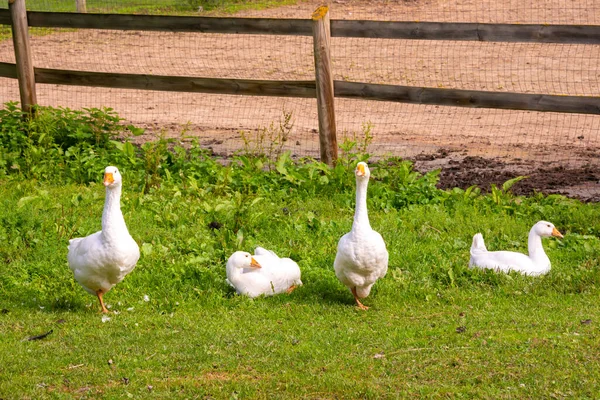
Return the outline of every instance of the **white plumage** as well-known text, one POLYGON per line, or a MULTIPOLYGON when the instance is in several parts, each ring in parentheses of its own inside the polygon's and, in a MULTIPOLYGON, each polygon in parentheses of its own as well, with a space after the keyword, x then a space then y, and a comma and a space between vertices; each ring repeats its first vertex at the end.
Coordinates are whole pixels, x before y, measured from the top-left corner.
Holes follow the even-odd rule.
POLYGON ((103 312, 108 312, 104 304, 103 295, 115 285, 123 280, 125 276, 133 270, 140 256, 139 247, 128 231, 120 207, 122 180, 120 173, 116 167, 109 166, 105 168, 104 179, 104 184, 106 188, 106 195, 104 208, 102 216, 102 230, 86 237, 70 239, 68 250, 68 262, 76 280, 86 291, 98 297, 103 312))
POLYGON ((359 301, 368 296, 375 281, 385 276, 388 268, 388 253, 382 236, 371 228, 368 216, 367 205, 367 190, 370 173, 367 163, 359 162, 355 170, 356 180, 356 205, 354 219, 351 231, 343 236, 339 241, 334 266, 336 275, 341 282, 351 290, 359 309, 369 309, 359 301))
POLYGON ((541 275, 550 271, 551 265, 550 261, 543 248, 541 238, 552 236, 562 238, 563 236, 555 227, 552 223, 544 221, 538 221, 531 229, 529 233, 528 244, 528 255, 516 252, 506 251, 488 251, 486 247, 481 232, 474 235, 470 253, 470 259, 469 266, 472 267, 486 269, 492 269, 503 272, 516 271, 528 275, 541 275))
POLYGON ((267 296, 285 292, 290 293, 298 286, 302 285, 300 268, 297 263, 288 258, 280 258, 273 251, 267 250, 261 247, 256 247, 254 256, 247 252, 237 251, 229 258, 226 266, 227 282, 236 289, 237 293, 248 296, 252 298, 262 295, 267 296))

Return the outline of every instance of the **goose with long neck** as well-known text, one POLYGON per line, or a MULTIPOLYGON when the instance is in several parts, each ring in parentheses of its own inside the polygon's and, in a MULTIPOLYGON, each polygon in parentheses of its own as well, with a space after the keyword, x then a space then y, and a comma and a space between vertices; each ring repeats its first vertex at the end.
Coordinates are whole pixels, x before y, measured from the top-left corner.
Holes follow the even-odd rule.
POLYGON ((539 221, 531 228, 528 238, 528 255, 516 252, 506 251, 488 251, 486 247, 481 232, 474 235, 471 249, 469 266, 472 267, 486 269, 491 269, 504 272, 516 271, 528 275, 541 275, 550 271, 551 263, 542 246, 542 237, 548 237, 552 236, 562 238, 563 236, 552 223, 545 221, 539 221))
POLYGON ((388 253, 382 236, 371 228, 368 215, 367 204, 367 191, 370 171, 366 162, 359 162, 355 170, 356 182, 356 202, 354 218, 351 231, 339 239, 334 265, 334 269, 337 277, 352 293, 359 309, 368 310, 367 306, 363 305, 360 300, 368 296, 374 283, 386 274, 388 267, 388 253))
POLYGON ((74 238, 69 241, 68 252, 68 262, 76 280, 84 289, 98 298, 103 313, 108 312, 102 296, 109 291, 112 287, 123 280, 125 276, 133 270, 140 256, 139 247, 128 231, 120 206, 120 201, 122 186, 122 176, 116 167, 109 166, 105 169, 103 182, 106 189, 105 203, 101 220, 102 230, 83 238, 74 238))
POLYGON ((239 294, 246 295, 252 298, 262 295, 268 296, 285 292, 289 294, 298 286, 302 285, 300 278, 301 273, 298 264, 289 258, 280 258, 273 251, 267 250, 261 247, 257 247, 253 256, 247 252, 238 251, 232 254, 228 260, 226 266, 227 281, 239 294))

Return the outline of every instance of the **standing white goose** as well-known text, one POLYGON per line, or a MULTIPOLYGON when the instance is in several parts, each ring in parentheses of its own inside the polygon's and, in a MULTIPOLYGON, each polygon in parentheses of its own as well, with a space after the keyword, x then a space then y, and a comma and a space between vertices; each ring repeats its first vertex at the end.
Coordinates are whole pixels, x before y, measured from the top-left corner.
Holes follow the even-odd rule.
POLYGON ((481 232, 474 235, 471 249, 469 266, 484 269, 492 269, 503 272, 516 271, 528 275, 541 275, 550 271, 551 265, 550 261, 543 248, 541 238, 553 236, 560 238, 564 237, 555 227, 552 223, 545 221, 539 221, 530 229, 528 240, 528 255, 516 252, 506 251, 488 251, 486 247, 481 232))
POLYGON ((105 169, 103 182, 106 189, 106 195, 104 208, 102 216, 102 230, 86 237, 71 239, 68 248, 68 262, 76 280, 86 291, 98 297, 103 313, 108 312, 103 300, 103 295, 115 285, 123 280, 125 276, 133 270, 140 256, 139 247, 128 231, 120 207, 120 202, 122 183, 122 176, 116 167, 109 166, 105 169))
POLYGON ((388 254, 385 243, 381 235, 372 229, 369 222, 367 207, 367 190, 370 172, 366 162, 359 162, 355 170, 356 182, 356 205, 352 229, 339 240, 334 266, 336 275, 341 282, 351 290, 357 305, 361 309, 365 310, 369 308, 363 305, 359 300, 368 296, 375 281, 386 274, 388 267, 388 254))
POLYGON ((254 256, 247 252, 237 251, 231 255, 226 265, 227 282, 240 294, 246 295, 252 298, 262 295, 268 296, 285 292, 289 294, 298 286, 302 285, 300 268, 297 263, 288 258, 280 258, 273 251, 267 250, 261 247, 256 247, 254 256))

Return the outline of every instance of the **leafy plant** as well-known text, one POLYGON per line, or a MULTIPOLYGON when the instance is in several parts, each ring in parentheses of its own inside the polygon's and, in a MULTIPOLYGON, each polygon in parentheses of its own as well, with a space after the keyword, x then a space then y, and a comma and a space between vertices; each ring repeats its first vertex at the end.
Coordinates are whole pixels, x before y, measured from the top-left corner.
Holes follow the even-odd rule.
POLYGON ((498 205, 503 205, 511 202, 513 198, 509 191, 512 186, 516 183, 522 180, 528 178, 525 176, 519 176, 506 181, 503 183, 502 188, 497 188, 495 184, 491 184, 491 197, 494 203, 498 205))
POLYGON ((283 147, 289 139, 292 130, 294 125, 293 117, 293 113, 284 110, 282 119, 281 118, 277 125, 273 122, 268 126, 259 128, 254 134, 244 131, 240 131, 240 135, 244 144, 240 154, 252 157, 264 158, 270 169, 272 160, 277 159, 282 153, 283 147))
POLYGON ((226 2, 223 0, 186 0, 186 1, 190 6, 192 9, 197 10, 211 10, 223 5, 226 2))
MULTIPOLYGON (((15 106, 1 114, 0 213, 0 369, 0 398, 94 397, 191 397, 239 398, 288 397, 365 398, 406 397, 521 398, 560 397, 592 398, 600 391, 598 363, 594 363, 600 273, 599 204, 586 204, 557 195, 513 196, 507 182, 496 195, 482 195, 477 188, 444 190, 437 189, 438 172, 419 173, 407 160, 392 158, 369 163, 372 171, 368 200, 370 224, 384 237, 389 253, 389 274, 377 282, 366 301, 373 308, 367 313, 355 312, 351 294, 338 280, 332 267, 338 239, 350 230, 354 210, 355 164, 369 148, 356 144, 334 168, 311 159, 295 160, 283 149, 268 169, 264 158, 242 153, 227 162, 215 158, 196 142, 161 138, 138 147, 126 138, 139 130, 133 127, 113 127, 120 135, 97 139, 95 127, 75 136, 65 149, 58 143, 50 127, 70 124, 69 119, 80 120, 82 116, 50 110, 37 121, 25 121, 15 106), (103 320, 92 306, 92 298, 75 281, 65 261, 67 239, 99 231, 104 195, 100 173, 107 164, 119 165, 126 181, 121 206, 129 230, 140 245, 142 256, 135 270, 104 297, 115 312, 103 320), (304 284, 290 295, 251 299, 236 295, 225 281, 225 260, 236 250, 252 251, 258 245, 299 262, 304 284), (523 250, 531 224, 541 218, 554 222, 566 238, 543 240, 553 270, 541 278, 467 268, 472 234, 482 231, 490 248, 523 250), (367 371, 357 380, 355 371, 367 371)), ((107 125, 103 116, 85 111, 90 124, 107 125)))
POLYGON ((374 138, 373 131, 373 124, 369 121, 361 125, 362 130, 359 135, 356 131, 348 132, 346 131, 342 132, 342 143, 339 145, 340 149, 340 154, 338 162, 344 164, 347 169, 353 168, 353 166, 356 162, 367 161, 370 157, 368 150, 369 145, 371 144, 374 138))
MULTIPOLYGON (((115 154, 114 139, 122 135, 125 128, 119 124, 120 119, 112 109, 87 109, 76 111, 64 108, 38 107, 36 118, 25 118, 21 110, 17 108, 15 103, 7 103, 6 107, 0 111, 0 163, 1 173, 5 175, 18 174, 26 178, 65 179, 83 183, 95 178, 89 173, 110 164, 115 154)), ((122 158, 117 157, 117 162, 122 158)))

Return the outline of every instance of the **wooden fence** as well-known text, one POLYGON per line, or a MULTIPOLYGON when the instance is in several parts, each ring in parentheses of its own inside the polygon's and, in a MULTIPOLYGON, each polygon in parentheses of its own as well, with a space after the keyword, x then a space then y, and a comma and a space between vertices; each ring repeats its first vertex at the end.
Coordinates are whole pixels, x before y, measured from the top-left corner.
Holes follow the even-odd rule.
MULTIPOLYGON (((0 24, 12 26, 16 63, 0 63, 0 77, 18 78, 22 108, 28 112, 36 103, 35 83, 184 92, 262 96, 317 98, 321 160, 331 165, 337 158, 334 97, 354 98, 420 104, 591 114, 600 114, 600 96, 568 96, 433 88, 337 81, 332 78, 330 54, 330 37, 341 37, 502 42, 518 42, 580 44, 600 44, 600 26, 578 25, 498 24, 329 20, 327 7, 318 8, 310 19, 222 18, 199 17, 33 12, 26 12, 24 0, 9 0, 9 10, 0 10, 0 24), (33 67, 28 36, 28 27, 130 30, 238 34, 287 35, 313 36, 315 61, 315 81, 280 81, 191 77, 91 72, 38 68, 33 67)), ((85 1, 80 1, 81 9, 85 9, 85 1)))

